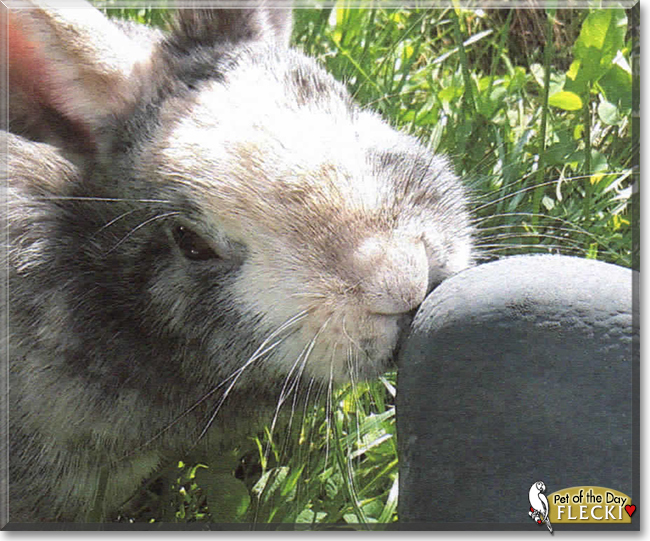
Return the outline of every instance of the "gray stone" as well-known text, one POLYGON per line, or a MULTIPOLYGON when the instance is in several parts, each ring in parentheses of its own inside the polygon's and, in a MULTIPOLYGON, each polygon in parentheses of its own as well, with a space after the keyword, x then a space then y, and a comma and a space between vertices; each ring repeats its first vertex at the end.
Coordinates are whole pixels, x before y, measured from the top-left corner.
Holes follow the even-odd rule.
POLYGON ((638 272, 604 263, 565 256, 516 256, 470 269, 442 283, 427 299, 416 315, 411 332, 400 351, 397 408, 400 472, 399 520, 405 528, 437 523, 522 523, 522 527, 536 526, 528 517, 528 490, 535 481, 544 480, 548 493, 578 485, 602 486, 624 492, 638 505, 639 342, 638 311, 633 317, 633 279, 638 279, 638 272))

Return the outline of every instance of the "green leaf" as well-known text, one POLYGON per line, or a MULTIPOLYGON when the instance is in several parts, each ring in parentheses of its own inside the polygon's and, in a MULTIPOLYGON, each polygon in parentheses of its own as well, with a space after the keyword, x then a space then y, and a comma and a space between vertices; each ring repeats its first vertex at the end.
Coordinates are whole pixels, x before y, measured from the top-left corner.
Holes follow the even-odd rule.
POLYGON ((582 139, 584 132, 585 128, 584 124, 579 124, 574 127, 573 133, 573 137, 575 141, 582 139))
POLYGON ((365 514, 367 518, 373 518, 376 520, 382 513, 384 506, 382 502, 378 499, 374 499, 367 502, 362 506, 365 514))
POLYGON ((356 524, 360 522, 360 521, 356 514, 351 513, 347 513, 343 515, 343 518, 347 523, 352 524, 356 524))
POLYGON ((540 87, 544 87, 544 68, 540 63, 534 63, 530 66, 530 70, 537 83, 540 87))
POLYGON ((632 70, 626 55, 623 54, 623 51, 619 50, 616 55, 612 61, 613 64, 621 69, 626 73, 632 76, 632 70))
POLYGON ((589 244, 589 248, 588 249, 586 258, 589 259, 597 259, 598 253, 598 244, 599 243, 595 242, 589 244))
POLYGON ((321 522, 327 517, 327 513, 321 512, 316 513, 310 509, 305 509, 300 512, 296 518, 296 523, 306 524, 317 523, 321 522))
POLYGON ((458 87, 449 87, 445 88, 438 92, 438 98, 443 102, 450 102, 462 95, 463 89, 458 87))
POLYGON ((302 473, 305 467, 305 463, 291 471, 291 472, 286 479, 282 488, 281 493, 282 496, 289 496, 294 494, 299 480, 302 473))
POLYGON ((602 101, 598 107, 598 114, 600 119, 606 124, 611 125, 615 125, 619 124, 621 120, 618 109, 615 105, 607 101, 602 101))
POLYGON ((489 96, 481 96, 477 104, 478 112, 486 118, 491 119, 496 111, 501 105, 507 94, 507 89, 502 86, 496 86, 489 96))
POLYGON ((548 210, 546 211, 550 211, 554 208, 555 204, 555 203, 553 199, 546 195, 544 195, 541 202, 543 206, 548 210))
POLYGON ((606 99, 613 104, 620 106, 621 109, 626 110, 631 109, 632 103, 632 74, 619 64, 614 64, 597 83, 605 95, 606 99))
POLYGON ((623 9, 598 9, 592 11, 587 17, 582 25, 580 34, 573 48, 575 60, 566 75, 578 86, 569 89, 581 90, 582 86, 593 84, 611 68, 613 60, 624 46, 625 35, 627 27, 627 18, 623 9))
POLYGON ((579 58, 575 59, 567 73, 567 84, 566 89, 572 91, 580 93, 584 92, 607 71, 601 67, 602 52, 592 47, 583 50, 579 58))
POLYGON ((399 483, 398 476, 396 476, 392 486, 389 493, 385 506, 377 522, 384 523, 389 522, 395 511, 397 507, 397 503, 399 490, 399 483))
POLYGON ((549 96, 549 105, 569 111, 581 110, 583 106, 582 99, 577 94, 567 91, 561 91, 549 96))
MULTIPOLYGON (((567 76, 563 73, 557 73, 551 70, 549 89, 549 94, 554 94, 564 89, 565 81, 567 76)), ((544 87, 544 67, 540 64, 531 64, 530 70, 538 85, 542 88, 544 87)))
POLYGON ((514 68, 514 72, 509 79, 508 86, 508 91, 512 93, 516 92, 524 87, 527 81, 526 72, 524 68, 518 66, 514 68))
POLYGON ((335 473, 330 477, 326 479, 324 486, 324 490, 326 494, 329 499, 334 499, 338 494, 343 483, 340 473, 335 473))
POLYGON ((580 56, 580 51, 586 48, 594 48, 601 51, 603 54, 614 53, 623 47, 627 25, 627 18, 623 9, 595 9, 589 14, 583 23, 579 37, 575 44, 576 52, 576 56, 580 56))
POLYGON ((248 491, 244 483, 230 474, 216 472, 205 468, 201 468, 196 471, 195 480, 206 496, 208 507, 213 520, 217 522, 233 522, 244 514, 249 507, 251 499, 248 491))
POLYGON ((607 172, 610 168, 607 158, 604 154, 598 151, 599 150, 591 149, 591 160, 592 172, 607 172))
POLYGON ((252 489, 253 494, 258 495, 263 502, 267 502, 273 497, 275 492, 282 488, 283 484, 289 473, 290 469, 287 467, 280 467, 271 469, 264 473, 257 482, 252 489))
POLYGON ((571 64, 569 69, 566 74, 566 75, 570 80, 574 81, 577 79, 581 64, 581 60, 574 60, 571 64))

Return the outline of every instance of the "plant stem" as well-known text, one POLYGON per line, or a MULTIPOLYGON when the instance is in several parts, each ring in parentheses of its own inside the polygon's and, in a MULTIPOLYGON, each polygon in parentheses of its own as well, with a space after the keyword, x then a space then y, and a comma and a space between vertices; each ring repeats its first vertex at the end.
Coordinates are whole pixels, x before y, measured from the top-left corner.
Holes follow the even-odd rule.
POLYGON ((593 187, 591 181, 591 113, 589 99, 591 93, 588 89, 584 111, 584 128, 585 158, 585 194, 583 210, 584 217, 590 215, 591 199, 593 187))
POLYGON ((472 127, 472 120, 476 110, 473 95, 472 87, 468 62, 460 27, 459 17, 457 9, 452 8, 451 13, 453 14, 455 41, 456 39, 458 49, 465 88, 462 103, 462 114, 463 120, 462 136, 459 141, 458 137, 456 142, 460 145, 458 149, 461 155, 465 155, 465 150, 471 137, 472 127))
POLYGON ((464 46, 464 41, 461 32, 459 18, 456 9, 452 9, 454 24, 454 31, 459 53, 465 88, 464 103, 466 107, 466 112, 473 112, 475 109, 470 73, 466 52, 464 46))
POLYGON ((555 14, 555 10, 548 9, 547 12, 547 22, 544 53, 544 91, 541 115, 541 127, 540 145, 538 154, 537 172, 535 178, 536 188, 533 195, 533 212, 531 220, 534 226, 538 221, 540 205, 544 190, 545 157, 546 135, 548 111, 548 105, 550 86, 550 79, 552 48, 552 34, 555 14))

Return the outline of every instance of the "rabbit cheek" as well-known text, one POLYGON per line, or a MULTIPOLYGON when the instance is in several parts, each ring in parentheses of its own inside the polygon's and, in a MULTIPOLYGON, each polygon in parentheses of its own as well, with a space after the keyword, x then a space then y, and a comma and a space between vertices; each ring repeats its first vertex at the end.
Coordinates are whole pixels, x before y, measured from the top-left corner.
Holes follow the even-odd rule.
POLYGON ((302 337, 305 342, 312 337, 318 336, 314 351, 306 366, 307 370, 312 376, 325 381, 331 380, 335 383, 343 383, 350 380, 355 381, 367 379, 381 375, 387 368, 394 349, 397 343, 401 326, 402 318, 397 316, 373 316, 354 309, 340 311, 327 317, 316 317, 306 327, 302 337))
POLYGON ((372 313, 369 307, 374 300, 366 298, 369 292, 357 291, 339 276, 328 272, 317 273, 309 269, 306 261, 302 263, 302 272, 292 267, 288 261, 281 261, 268 255, 245 265, 240 276, 233 284, 233 298, 238 299, 240 310, 249 320, 254 317, 264 322, 267 333, 257 339, 280 343, 273 354, 264 358, 265 369, 272 373, 300 375, 317 381, 341 383, 372 378, 382 374, 387 368, 402 331, 410 319, 410 315, 405 313, 387 314, 372 313))

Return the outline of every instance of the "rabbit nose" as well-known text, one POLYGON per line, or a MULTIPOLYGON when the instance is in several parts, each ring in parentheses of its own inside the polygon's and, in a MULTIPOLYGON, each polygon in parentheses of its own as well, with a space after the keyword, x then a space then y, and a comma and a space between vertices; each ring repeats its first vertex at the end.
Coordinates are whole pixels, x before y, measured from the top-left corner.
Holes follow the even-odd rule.
POLYGON ((356 269, 362 277, 359 285, 363 295, 364 303, 371 313, 387 315, 395 315, 407 313, 417 308, 423 301, 428 291, 428 259, 424 244, 421 240, 396 236, 386 238, 373 238, 365 240, 355 253, 356 269))

